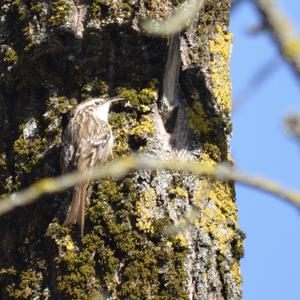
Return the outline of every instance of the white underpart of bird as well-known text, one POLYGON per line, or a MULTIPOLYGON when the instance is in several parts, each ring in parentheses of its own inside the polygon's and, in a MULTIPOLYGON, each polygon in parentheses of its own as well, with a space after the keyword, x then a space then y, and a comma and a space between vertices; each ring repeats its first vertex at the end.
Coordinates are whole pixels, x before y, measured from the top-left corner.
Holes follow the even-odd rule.
POLYGON ((107 102, 98 108, 96 108, 94 113, 97 118, 104 121, 108 123, 108 119, 110 104, 112 102, 107 102))
MULTIPOLYGON (((62 140, 61 156, 60 160, 62 173, 70 172, 76 170, 86 172, 92 167, 100 163, 104 163, 112 155, 113 141, 114 140, 112 131, 108 121, 110 104, 115 101, 123 100, 123 98, 114 97, 109 99, 97 98, 90 99, 79 104, 76 108, 64 132, 62 140)), ((83 237, 85 216, 85 208, 89 181, 85 181, 75 186, 72 196, 72 200, 69 211, 63 225, 68 226, 74 224, 79 224, 81 235, 83 237)))

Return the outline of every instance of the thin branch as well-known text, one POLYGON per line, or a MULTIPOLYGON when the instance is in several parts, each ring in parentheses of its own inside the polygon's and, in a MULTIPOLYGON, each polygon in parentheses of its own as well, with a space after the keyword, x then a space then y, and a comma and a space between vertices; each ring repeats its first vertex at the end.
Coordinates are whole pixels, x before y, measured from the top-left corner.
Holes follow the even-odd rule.
POLYGON ((294 27, 290 20, 286 17, 276 4, 276 0, 255 0, 254 2, 256 6, 261 14, 263 18, 263 22, 270 31, 274 39, 277 44, 279 49, 286 61, 290 63, 297 75, 300 76, 300 36, 296 32, 294 27))
POLYGON ((284 123, 285 127, 288 132, 293 138, 297 139, 297 142, 299 142, 300 136, 300 114, 299 112, 297 113, 292 113, 288 115, 284 118, 284 123))
POLYGON ((165 170, 189 172, 199 176, 205 176, 217 179, 223 181, 233 181, 265 191, 280 197, 286 200, 290 203, 296 206, 300 207, 300 194, 282 187, 275 183, 262 178, 252 177, 242 173, 225 164, 214 165, 191 161, 187 162, 171 161, 165 161, 153 159, 148 157, 133 156, 113 161, 104 166, 99 165, 91 169, 86 173, 75 172, 54 178, 46 178, 38 181, 28 188, 0 201, 0 215, 8 212, 19 206, 23 206, 33 202, 43 195, 62 191, 75 185, 83 181, 110 176, 116 178, 121 178, 133 170, 151 169, 152 170, 165 170))
POLYGON ((159 22, 154 19, 150 19, 144 22, 143 26, 146 31, 150 34, 157 35, 168 35, 179 32, 189 25, 189 24, 196 16, 198 12, 204 3, 204 0, 189 0, 184 3, 180 7, 175 9, 171 16, 165 21, 159 22))

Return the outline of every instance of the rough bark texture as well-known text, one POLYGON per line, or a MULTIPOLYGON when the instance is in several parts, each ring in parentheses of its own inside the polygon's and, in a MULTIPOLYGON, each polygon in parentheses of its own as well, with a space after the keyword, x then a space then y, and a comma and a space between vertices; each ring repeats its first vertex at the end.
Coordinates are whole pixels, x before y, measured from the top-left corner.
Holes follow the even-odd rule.
MULTIPOLYGON (((114 105, 110 120, 116 140, 114 151, 115 156, 138 152, 165 159, 201 160, 214 164, 223 161, 231 161, 228 142, 231 133, 230 112, 231 108, 229 66, 231 36, 228 30, 230 0, 207 0, 194 21, 187 30, 169 37, 151 37, 142 32, 141 21, 148 16, 163 20, 170 15, 172 9, 183 1, 168 0, 112 1, 99 0, 83 1, 59 0, 51 1, 1 0, 0 33, 0 127, 0 168, 1 194, 7 194, 25 187, 42 177, 60 174, 58 161, 62 131, 69 113, 78 102, 92 96, 120 94, 129 101, 114 105)), ((70 198, 70 192, 48 196, 31 206, 18 209, 0 219, 0 299, 91 299, 95 296, 103 295, 112 299, 241 299, 239 261, 243 253, 242 236, 238 228, 234 189, 232 184, 180 173, 143 171, 134 173, 120 181, 105 179, 94 184, 87 216, 87 229, 82 241, 76 228, 65 228, 60 225, 65 217, 70 198)))

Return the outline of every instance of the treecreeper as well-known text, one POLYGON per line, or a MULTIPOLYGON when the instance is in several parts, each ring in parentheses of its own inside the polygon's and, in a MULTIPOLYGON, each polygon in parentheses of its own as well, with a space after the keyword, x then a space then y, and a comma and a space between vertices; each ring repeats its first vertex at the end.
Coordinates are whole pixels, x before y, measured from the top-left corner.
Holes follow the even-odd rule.
MULTIPOLYGON (((108 121, 109 113, 109 109, 112 102, 125 99, 118 97, 105 99, 103 98, 93 98, 85 101, 79 104, 74 111, 63 134, 60 161, 61 169, 62 173, 70 172, 77 170, 81 172, 86 172, 92 167, 98 164, 106 162, 112 153, 114 139, 112 131, 108 121)), ((71 204, 66 218, 63 225, 68 226, 74 224, 79 224, 81 235, 82 237, 84 232, 85 212, 85 208, 89 181, 85 181, 75 186, 73 191, 71 204)))

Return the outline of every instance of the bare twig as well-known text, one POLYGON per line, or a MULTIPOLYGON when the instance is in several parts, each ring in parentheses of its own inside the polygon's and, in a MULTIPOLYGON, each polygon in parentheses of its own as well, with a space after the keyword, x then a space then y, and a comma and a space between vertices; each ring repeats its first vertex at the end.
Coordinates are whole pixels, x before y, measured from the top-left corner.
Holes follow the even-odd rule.
POLYGON ((179 9, 175 9, 171 17, 165 21, 161 22, 157 22, 156 20, 152 19, 146 21, 143 26, 146 31, 151 34, 156 35, 167 35, 179 32, 188 26, 189 22, 193 20, 202 6, 205 0, 187 0, 179 9))
POLYGON ((257 0, 253 3, 255 3, 257 7, 263 18, 264 23, 270 31, 274 38, 282 55, 290 64, 293 68, 297 75, 300 76, 300 36, 297 34, 293 25, 291 22, 278 7, 275 0, 257 0))
POLYGON ((284 123, 285 127, 290 135, 294 138, 299 142, 300 136, 300 113, 298 112, 299 113, 294 113, 290 114, 284 118, 284 123))
POLYGON ((88 179, 93 179, 110 176, 116 178, 121 178, 133 170, 150 169, 165 169, 175 171, 180 171, 189 172, 199 176, 207 176, 219 180, 226 181, 230 180, 265 191, 280 197, 286 200, 290 203, 296 206, 300 206, 300 194, 296 192, 286 189, 273 182, 260 178, 249 176, 238 171, 229 166, 222 164, 218 165, 214 165, 192 161, 187 162, 171 161, 165 161, 153 159, 148 157, 133 156, 116 160, 104 166, 99 165, 92 169, 87 173, 76 172, 54 178, 48 178, 42 179, 23 191, 18 192, 0 201, 0 215, 8 212, 19 206, 23 206, 33 202, 43 195, 62 191, 88 179))

